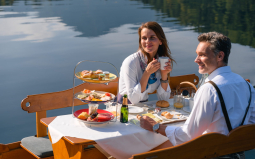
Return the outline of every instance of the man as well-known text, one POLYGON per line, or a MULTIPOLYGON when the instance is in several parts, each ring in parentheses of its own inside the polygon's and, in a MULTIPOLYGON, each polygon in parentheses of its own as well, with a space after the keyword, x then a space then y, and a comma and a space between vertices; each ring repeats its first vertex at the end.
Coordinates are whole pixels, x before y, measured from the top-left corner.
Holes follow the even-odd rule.
MULTIPOLYGON (((208 33, 204 33, 198 36, 199 43, 196 50, 197 56, 195 60, 199 67, 199 73, 202 74, 208 73, 209 75, 205 81, 205 82, 212 81, 218 86, 222 94, 230 121, 233 129, 239 126, 243 120, 250 96, 250 92, 248 86, 250 87, 252 96, 249 109, 244 122, 244 125, 248 124, 255 123, 255 89, 249 84, 240 76, 232 72, 229 66, 227 66, 231 47, 230 39, 222 34, 215 32, 210 32, 208 33)), ((213 85, 209 83, 206 83, 198 89, 194 98, 194 105, 191 113, 185 124, 181 127, 168 126, 159 124, 158 126, 154 120, 144 115, 141 120, 141 127, 148 130, 157 132, 168 137, 170 141, 174 146, 190 140, 206 133, 213 132, 221 133, 227 135, 229 132, 222 110, 218 94, 213 85)))

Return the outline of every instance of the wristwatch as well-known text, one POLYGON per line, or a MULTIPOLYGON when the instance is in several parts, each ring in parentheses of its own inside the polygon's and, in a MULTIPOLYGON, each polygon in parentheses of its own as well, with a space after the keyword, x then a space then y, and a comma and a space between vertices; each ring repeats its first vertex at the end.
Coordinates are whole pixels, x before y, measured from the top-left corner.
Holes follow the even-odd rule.
POLYGON ((160 79, 160 82, 163 83, 168 83, 168 79, 164 80, 160 79))
POLYGON ((158 123, 154 125, 153 126, 153 131, 157 133, 158 133, 159 127, 159 123, 158 123))

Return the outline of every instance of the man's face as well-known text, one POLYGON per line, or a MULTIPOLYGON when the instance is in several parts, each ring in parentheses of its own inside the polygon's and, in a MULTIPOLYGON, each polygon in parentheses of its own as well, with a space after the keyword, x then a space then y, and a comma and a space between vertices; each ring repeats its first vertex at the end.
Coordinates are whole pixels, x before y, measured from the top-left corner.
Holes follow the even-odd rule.
POLYGON ((211 74, 214 70, 218 68, 217 57, 211 49, 210 51, 210 43, 206 42, 200 42, 198 45, 196 50, 197 56, 194 62, 198 64, 199 66, 199 72, 200 74, 204 74, 206 73, 211 74))

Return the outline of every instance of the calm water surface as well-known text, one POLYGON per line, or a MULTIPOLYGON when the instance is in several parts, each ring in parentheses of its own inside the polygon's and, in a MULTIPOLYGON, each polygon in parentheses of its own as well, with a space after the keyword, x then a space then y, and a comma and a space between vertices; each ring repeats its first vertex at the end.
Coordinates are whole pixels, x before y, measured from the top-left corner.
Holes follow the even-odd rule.
MULTIPOLYGON (((124 58, 137 50, 138 46, 138 39, 137 30, 141 23, 148 21, 156 21, 161 24, 166 34, 172 54, 177 62, 170 76, 196 73, 199 77, 197 64, 193 62, 196 56, 195 51, 198 43, 196 39, 201 32, 215 31, 222 32, 231 38, 233 44, 230 56, 229 63, 233 71, 250 80, 255 85, 254 63, 255 59, 255 2, 251 0, 240 1, 236 0, 229 1, 219 0, 213 2, 198 0, 193 1, 163 0, 158 1, 140 0, 68 0, 0 0, 0 7, 0 92, 0 143, 7 143, 19 141, 24 137, 36 134, 35 121, 35 113, 29 114, 21 109, 20 101, 28 95, 59 91, 71 88, 72 84, 74 67, 80 60, 93 60, 110 62, 119 69, 124 58)), ((70 108, 49 111, 48 116, 72 113, 70 108)), ((97 65, 91 64, 91 68, 97 69, 102 67, 101 63, 97 65)), ((112 72, 112 68, 106 68, 112 72)))

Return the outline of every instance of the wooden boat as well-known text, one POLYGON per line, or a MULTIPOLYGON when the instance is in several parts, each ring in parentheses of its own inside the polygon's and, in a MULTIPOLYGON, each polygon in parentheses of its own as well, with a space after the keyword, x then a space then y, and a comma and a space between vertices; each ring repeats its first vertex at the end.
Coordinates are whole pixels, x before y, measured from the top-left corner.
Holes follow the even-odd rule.
MULTIPOLYGON (((251 141, 255 141, 255 124, 238 127, 231 131, 227 136, 217 133, 209 133, 177 146, 172 147, 160 146, 149 152, 139 154, 135 154, 131 157, 136 159, 149 158, 158 158, 162 159, 167 158, 179 159, 184 158, 211 158, 231 153, 253 149, 255 148, 255 142, 249 142, 251 141)), ((36 137, 40 137, 47 136, 47 128, 40 123, 40 119, 45 118, 47 110, 57 109, 67 107, 72 107, 73 88, 63 91, 43 94, 29 95, 20 103, 23 110, 29 113, 36 113, 36 126, 37 132, 36 137), (28 107, 25 105, 29 103, 28 107)), ((41 158, 32 153, 27 149, 22 146, 20 141, 7 144, 0 144, 0 159, 37 159, 41 158)), ((194 73, 189 75, 177 76, 169 78, 172 91, 173 92, 177 90, 196 90, 196 86, 198 83, 199 79, 194 73)), ((107 85, 84 83, 75 87, 76 92, 80 92, 85 88, 109 92, 117 95, 118 79, 114 80, 107 85)), ((85 158, 90 158, 97 159, 106 158, 104 154, 94 147, 84 147, 84 149, 76 151, 85 154, 85 158)), ((78 100, 75 99, 74 106, 85 104, 78 100)), ((45 157, 45 159, 53 159, 54 155, 53 156, 45 157)), ((69 158, 75 158, 74 156, 69 158)))

